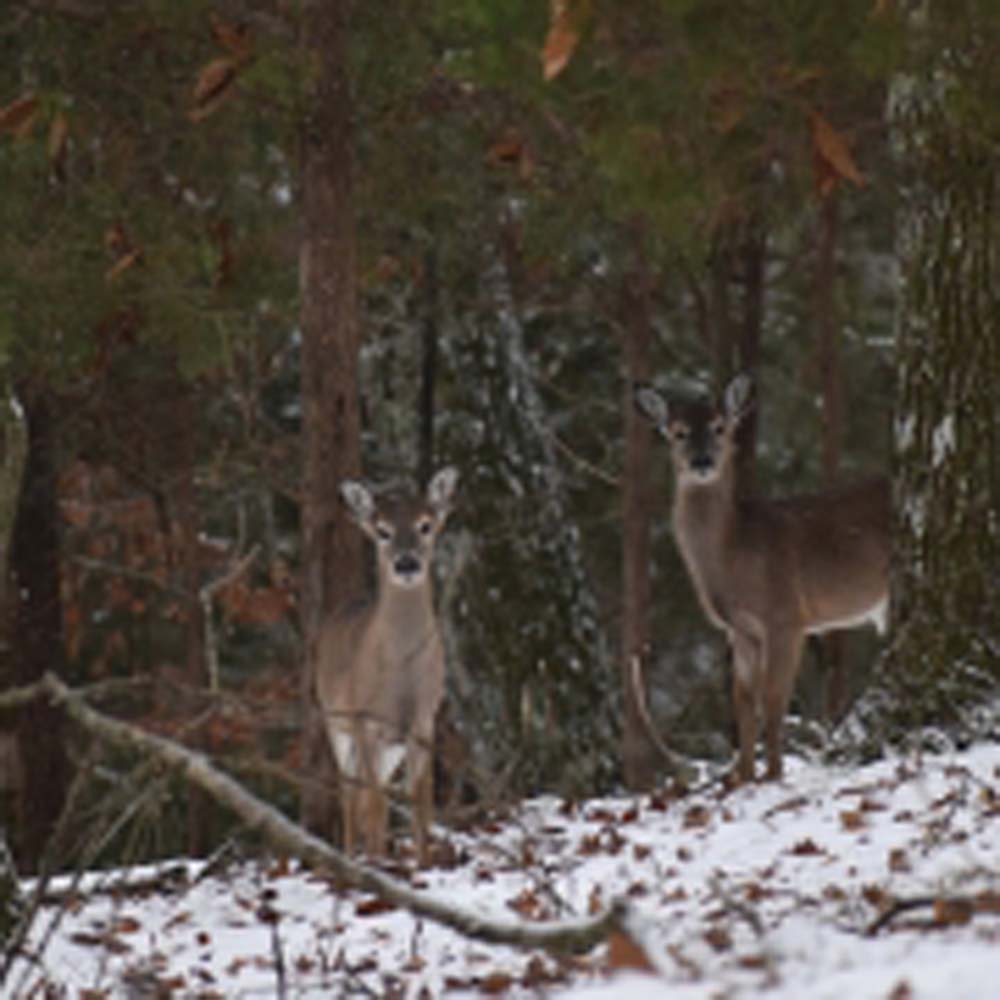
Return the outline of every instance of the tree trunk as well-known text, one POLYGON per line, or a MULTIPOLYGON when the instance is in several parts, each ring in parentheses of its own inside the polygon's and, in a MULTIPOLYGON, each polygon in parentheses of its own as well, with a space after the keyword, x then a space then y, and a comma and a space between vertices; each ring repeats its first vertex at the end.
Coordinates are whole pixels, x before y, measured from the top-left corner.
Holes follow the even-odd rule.
POLYGON ((418 472, 421 489, 429 482, 434 472, 434 422, 439 330, 439 298, 437 252, 435 247, 431 246, 425 255, 424 277, 425 293, 425 313, 421 341, 421 381, 418 407, 419 439, 419 451, 418 472))
MULTIPOLYGON (((744 234, 739 259, 743 289, 741 322, 739 331, 737 369, 756 378, 759 361, 764 310, 766 237, 760 225, 751 222, 744 234)), ((759 391, 755 398, 755 404, 741 421, 737 429, 737 471, 739 487, 742 493, 753 493, 756 481, 756 457, 761 397, 759 391)))
POLYGON ((650 479, 650 430, 648 422, 637 413, 633 398, 633 384, 649 379, 651 329, 649 319, 649 282, 641 260, 636 272, 624 279, 622 302, 623 342, 626 375, 623 399, 624 453, 622 492, 622 597, 621 662, 624 712, 622 753, 624 777, 627 787, 636 790, 649 787, 653 777, 651 750, 642 725, 634 682, 633 660, 645 663, 649 648, 650 560, 650 515, 652 498, 650 479))
MULTIPOLYGON (((10 547, 10 569, 16 601, 12 654, 15 681, 22 686, 39 680, 48 671, 61 676, 65 667, 60 590, 60 535, 57 491, 56 434, 51 401, 43 388, 24 386, 17 392, 27 426, 27 450, 10 547)), ((65 745, 64 713, 41 699, 20 710, 17 729, 19 755, 23 763, 23 781, 19 793, 17 843, 18 862, 22 872, 36 869, 62 809, 71 773, 65 745)))
POLYGON ((301 522, 303 540, 302 621, 305 656, 303 679, 304 721, 301 802, 303 820, 311 830, 330 832, 334 816, 333 767, 314 693, 318 631, 325 615, 348 599, 361 585, 361 535, 349 523, 338 498, 340 480, 360 474, 360 421, 357 384, 358 337, 355 226, 354 222, 352 104, 348 74, 349 4, 344 0, 312 0, 305 21, 304 57, 316 67, 315 91, 302 138, 302 204, 303 238, 300 257, 302 348, 302 398, 304 446, 301 522))
POLYGON ((1000 380, 1000 248, 997 244, 998 164, 995 152, 1000 125, 998 88, 991 42, 1000 26, 995 8, 985 3, 972 4, 960 14, 931 3, 929 20, 914 24, 914 38, 931 57, 919 63, 894 91, 894 127, 905 174, 899 243, 904 282, 897 330, 899 354, 895 443, 896 477, 896 566, 892 594, 894 633, 884 661, 881 683, 893 736, 923 725, 954 725, 968 721, 966 710, 1000 681, 1000 622, 996 614, 1000 557, 1000 467, 997 390, 1000 380))
MULTIPOLYGON (((164 464, 169 473, 166 488, 173 576, 186 598, 184 605, 185 643, 185 677, 193 699, 197 699, 195 692, 208 687, 205 652, 203 611, 198 596, 202 581, 198 561, 199 513, 195 481, 197 454, 195 403, 190 386, 177 371, 161 388, 173 398, 170 434, 164 442, 164 464)), ((191 857, 205 856, 211 848, 210 800, 200 789, 188 789, 187 815, 187 851, 191 857)), ((214 749, 200 726, 190 737, 195 745, 209 753, 214 749)))
MULTIPOLYGON (((841 368, 835 291, 836 281, 836 250, 838 227, 838 202, 835 190, 822 196, 820 202, 816 254, 815 295, 815 319, 819 337, 817 348, 822 403, 821 426, 821 447, 824 478, 831 485, 839 475, 843 444, 843 380, 841 368)), ((838 720, 846 709, 847 697, 843 635, 835 632, 818 637, 823 669, 826 676, 824 714, 828 722, 838 720)))

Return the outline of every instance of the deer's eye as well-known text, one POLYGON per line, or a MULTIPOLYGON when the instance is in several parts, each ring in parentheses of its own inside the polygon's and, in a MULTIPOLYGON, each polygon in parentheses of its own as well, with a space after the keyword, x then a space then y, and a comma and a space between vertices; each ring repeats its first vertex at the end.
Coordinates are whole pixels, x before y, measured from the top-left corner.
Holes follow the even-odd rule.
POLYGON ((425 536, 430 534, 433 526, 430 518, 422 518, 417 525, 417 529, 420 535, 425 536))
POLYGON ((393 536, 393 531, 391 527, 383 522, 379 522, 375 528, 375 532, 378 539, 383 542, 391 540, 393 536))
POLYGON ((689 437, 689 431, 688 427, 682 424, 675 424, 670 426, 670 435, 674 440, 683 441, 689 437))
POLYGON ((725 431, 725 422, 720 418, 716 418, 710 425, 712 433, 717 437, 721 437, 725 431))

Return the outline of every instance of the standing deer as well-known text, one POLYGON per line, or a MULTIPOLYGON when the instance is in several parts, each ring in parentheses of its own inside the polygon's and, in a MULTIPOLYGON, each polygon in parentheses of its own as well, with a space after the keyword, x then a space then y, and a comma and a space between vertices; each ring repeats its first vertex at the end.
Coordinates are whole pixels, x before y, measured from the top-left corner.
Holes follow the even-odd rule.
POLYGON ((436 539, 448 515, 459 474, 449 466, 433 475, 424 497, 398 496, 376 500, 366 486, 354 481, 343 481, 339 491, 355 522, 374 543, 377 566, 377 590, 373 598, 328 619, 320 632, 316 679, 317 694, 340 775, 345 852, 354 853, 357 835, 362 835, 366 853, 374 857, 385 853, 388 818, 387 789, 403 762, 419 865, 428 863, 429 832, 433 803, 432 752, 435 716, 444 692, 445 657, 434 609, 430 568, 436 539))
POLYGON ((882 477, 816 494, 777 499, 743 498, 734 489, 735 431, 751 407, 752 381, 742 374, 728 384, 721 408, 702 402, 668 403, 650 387, 636 387, 637 408, 654 423, 669 444, 676 481, 672 518, 675 538, 705 615, 727 635, 734 662, 733 698, 739 745, 735 779, 752 781, 758 714, 763 714, 768 780, 781 778, 783 723, 797 676, 806 635, 871 623, 884 632, 888 602, 890 495, 888 481, 882 477))

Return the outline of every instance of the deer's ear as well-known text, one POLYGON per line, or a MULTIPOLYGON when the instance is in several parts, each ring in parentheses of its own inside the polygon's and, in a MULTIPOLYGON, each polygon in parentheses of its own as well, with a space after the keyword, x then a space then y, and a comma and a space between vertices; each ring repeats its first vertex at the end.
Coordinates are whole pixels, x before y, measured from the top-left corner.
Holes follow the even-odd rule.
POLYGON ((339 490, 341 498, 349 510, 353 518, 361 525, 366 525, 372 520, 375 510, 374 500, 370 492, 362 483, 351 480, 345 480, 340 485, 339 490))
POLYGON ((744 372, 734 377, 725 389, 723 400, 725 413, 728 420, 735 423, 742 419, 753 406, 753 395, 754 387, 752 378, 744 372))
POLYGON ((439 518, 444 516, 451 510, 452 501, 458 478, 458 470, 452 466, 447 466, 438 471, 429 482, 426 493, 428 502, 439 518))
POLYGON ((661 395, 649 385, 642 383, 636 383, 633 389, 633 398, 638 411, 660 429, 665 428, 668 422, 669 412, 668 405, 661 395))

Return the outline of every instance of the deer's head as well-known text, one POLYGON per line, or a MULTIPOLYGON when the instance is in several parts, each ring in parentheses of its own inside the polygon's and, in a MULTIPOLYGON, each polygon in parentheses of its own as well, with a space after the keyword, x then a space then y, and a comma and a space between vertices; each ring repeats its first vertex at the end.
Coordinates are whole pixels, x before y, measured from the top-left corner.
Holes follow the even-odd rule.
POLYGON ((687 399, 668 401, 655 390, 645 384, 635 388, 635 405, 656 427, 670 446, 674 470, 679 482, 711 483, 731 464, 736 449, 735 434, 740 422, 752 407, 752 381, 745 373, 735 377, 726 388, 721 403, 716 404, 702 399, 687 399))
POLYGON ((375 545, 380 580, 385 584, 405 588, 419 587, 426 582, 436 539, 449 513, 458 477, 457 469, 449 466, 438 471, 431 480, 424 496, 392 495, 376 498, 366 485, 349 479, 341 484, 340 493, 355 522, 375 545))

